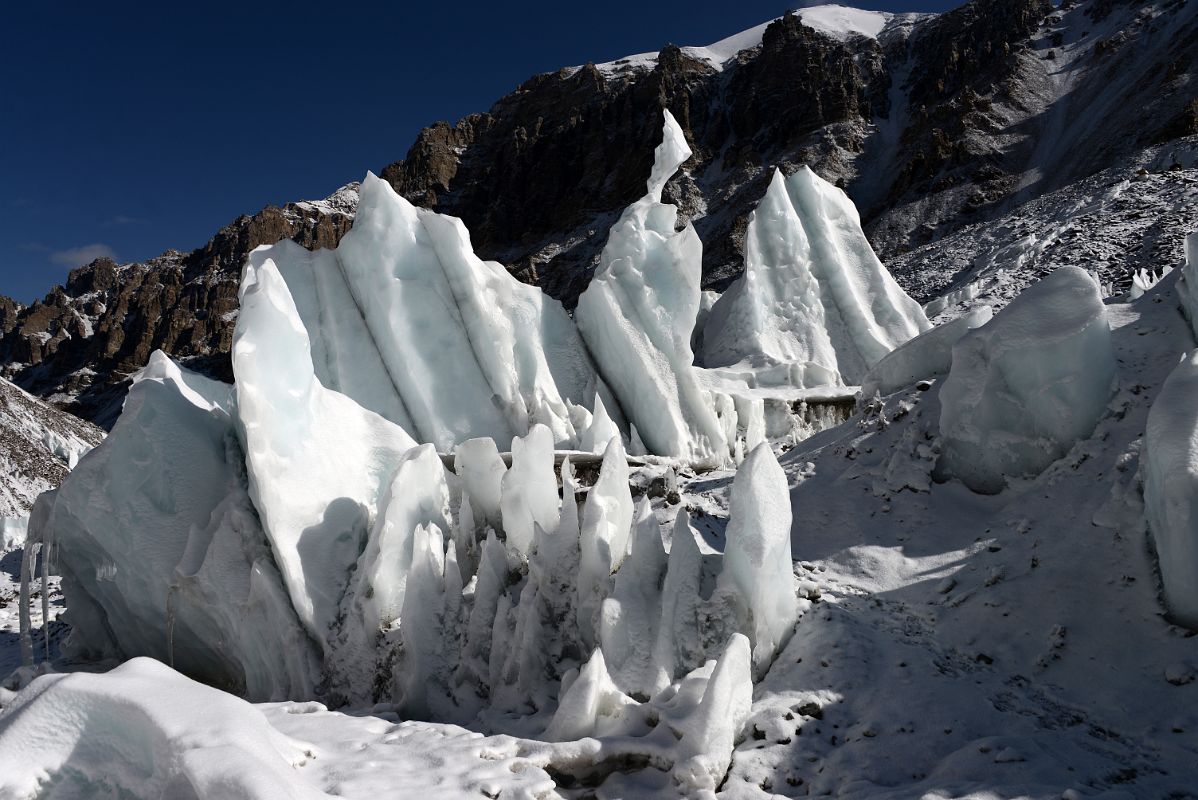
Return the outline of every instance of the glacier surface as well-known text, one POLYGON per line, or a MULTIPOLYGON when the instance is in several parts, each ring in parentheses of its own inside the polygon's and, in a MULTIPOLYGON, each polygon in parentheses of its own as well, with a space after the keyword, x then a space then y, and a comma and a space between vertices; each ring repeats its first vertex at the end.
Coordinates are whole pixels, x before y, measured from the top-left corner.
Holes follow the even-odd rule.
POLYGON ((1186 402, 1197 366, 1193 356, 1163 380, 1192 341, 1169 293, 1177 281, 1140 279, 1140 296, 1104 306, 1094 281, 1079 270, 1059 269, 992 317, 973 290, 953 295, 954 321, 933 329, 888 284, 842 195, 808 176, 776 177, 751 230, 753 269, 738 294, 774 287, 769 315, 736 317, 737 291, 717 299, 697 290, 697 241, 662 200, 664 182, 686 163, 686 144, 668 119, 646 195, 615 226, 583 333, 560 307, 474 255, 461 222, 410 207, 378 179, 367 178, 359 223, 338 250, 307 253, 287 244, 255 250, 245 273, 232 388, 197 377, 156 353, 135 383, 118 427, 32 515, 25 558, 5 558, 0 590, 18 560, 26 583, 21 624, 27 663, 44 651, 55 660, 23 668, 0 693, 0 792, 36 792, 40 780, 74 791, 255 797, 495 796, 754 797, 784 791, 890 797, 980 794, 1046 796, 1129 783, 1144 796, 1176 795, 1198 753, 1183 732, 1198 723, 1185 699, 1197 676, 1183 625, 1193 625, 1193 427, 1186 402), (65 643, 51 613, 53 582, 43 577, 40 639, 34 637, 31 580, 54 560, 61 573, 73 632, 65 643), (693 364, 735 316, 753 352, 714 369, 693 364), (798 423, 847 400, 853 421, 806 438, 798 423), (105 675, 34 675, 83 660, 93 664, 144 655, 105 675), (1164 620, 1154 587, 1158 562, 1170 616, 1164 620), (847 384, 860 382, 870 401, 853 408, 847 384), (448 357, 457 373, 438 384, 430 375, 448 357))

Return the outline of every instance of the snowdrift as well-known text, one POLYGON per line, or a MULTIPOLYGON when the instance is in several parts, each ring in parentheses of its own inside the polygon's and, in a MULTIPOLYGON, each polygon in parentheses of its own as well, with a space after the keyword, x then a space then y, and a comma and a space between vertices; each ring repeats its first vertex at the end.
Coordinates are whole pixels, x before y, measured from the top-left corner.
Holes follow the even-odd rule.
POLYGON ((239 698, 194 682, 151 659, 139 657, 101 676, 84 673, 47 675, 37 680, 4 712, 3 737, 5 746, 0 749, 0 794, 6 797, 37 797, 52 783, 55 796, 242 798, 246 800, 306 800, 328 796, 305 784, 293 769, 308 757, 301 743, 290 739, 272 728, 258 710, 239 698))

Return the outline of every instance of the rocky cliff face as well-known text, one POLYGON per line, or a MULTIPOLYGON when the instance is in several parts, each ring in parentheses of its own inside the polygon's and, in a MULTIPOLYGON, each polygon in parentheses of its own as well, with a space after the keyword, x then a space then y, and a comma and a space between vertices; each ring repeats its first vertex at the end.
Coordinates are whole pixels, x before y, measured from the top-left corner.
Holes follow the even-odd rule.
MULTIPOLYGON (((412 202, 463 218, 477 250, 572 306, 589 279, 611 222, 644 191, 663 106, 672 110, 695 153, 666 191, 703 238, 705 284, 719 290, 740 272, 744 226, 775 165, 788 172, 805 163, 847 189, 884 259, 932 242, 1074 182, 1144 147, 1198 132, 1198 8, 1184 1, 1068 0, 1056 8, 1047 0, 976 0, 943 15, 876 16, 877 29, 863 31, 820 24, 817 10, 806 9, 736 37, 734 49, 666 47, 657 53, 534 76, 485 112, 423 130, 403 160, 385 167, 381 175, 412 202)), ((27 309, 0 303, 0 354, 5 374, 26 388, 104 424, 115 418, 125 379, 157 347, 217 377, 226 377, 240 266, 251 248, 287 237, 309 247, 333 246, 351 225, 357 194, 349 187, 323 202, 292 204, 238 219, 192 254, 169 253, 144 263, 119 266, 102 260, 74 272, 66 285, 27 309)))

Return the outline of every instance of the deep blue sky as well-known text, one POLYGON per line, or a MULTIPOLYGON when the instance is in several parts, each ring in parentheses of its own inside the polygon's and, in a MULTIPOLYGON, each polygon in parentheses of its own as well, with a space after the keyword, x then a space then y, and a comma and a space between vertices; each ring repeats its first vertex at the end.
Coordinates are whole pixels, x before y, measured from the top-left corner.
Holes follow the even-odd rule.
MULTIPOLYGON (((545 2, 469 4, 431 0, 387 4, 327 3, 70 3, 45 0, 7 4, 0 30, 0 292, 28 303, 64 280, 68 270, 106 252, 120 261, 146 259, 168 248, 191 250, 240 213, 252 213, 267 204, 322 197, 339 186, 404 156, 418 129, 438 119, 452 120, 483 109, 533 73, 660 48, 665 43, 704 45, 780 15, 798 0, 545 2)), ((960 4, 957 0, 913 0, 909 3, 860 1, 852 4, 871 9, 937 11, 960 4)))

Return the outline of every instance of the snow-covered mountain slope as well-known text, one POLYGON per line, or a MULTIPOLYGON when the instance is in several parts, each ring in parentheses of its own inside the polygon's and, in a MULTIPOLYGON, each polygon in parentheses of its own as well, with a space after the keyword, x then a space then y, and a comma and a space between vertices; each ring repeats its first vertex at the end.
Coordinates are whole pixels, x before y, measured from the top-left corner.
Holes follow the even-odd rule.
MULTIPOLYGON (((839 41, 846 41, 858 37, 885 42, 899 31, 906 29, 916 22, 932 18, 933 14, 908 13, 902 14, 861 9, 835 4, 826 4, 797 9, 793 12, 806 26, 839 41)), ((744 51, 759 47, 767 28, 777 20, 771 20, 704 46, 684 46, 679 49, 687 56, 704 62, 717 71, 722 71, 726 65, 744 51)), ((651 71, 657 64, 658 52, 649 52, 626 56, 614 60, 593 65, 605 76, 614 76, 641 71, 651 71)), ((581 66, 567 68, 567 73, 579 70, 581 66)))
POLYGON ((1031 283, 1061 265, 1077 265, 1098 275, 1108 296, 1127 293, 1137 272, 1157 274, 1181 266, 1185 239, 1198 218, 1198 137, 1187 137, 1131 155, 1109 169, 1023 205, 990 222, 971 225, 937 243, 921 247, 890 260, 887 267, 922 302, 932 319, 949 319, 979 300, 998 309, 1031 283))
MULTIPOLYGON (((40 493, 56 488, 82 457, 103 440, 103 431, 30 395, 0 377, 0 672, 9 672, 20 664, 15 647, 19 627, 17 610, 21 562, 21 548, 25 539, 30 509, 40 493)), ((49 618, 54 619, 62 609, 59 580, 56 575, 48 580, 47 593, 54 598, 54 607, 49 618)), ((43 622, 41 612, 35 616, 38 626, 43 622)))
POLYGON ((0 518, 26 515, 40 493, 58 486, 79 458, 102 440, 103 432, 94 426, 57 409, 30 395, 7 381, 0 379, 0 518))

